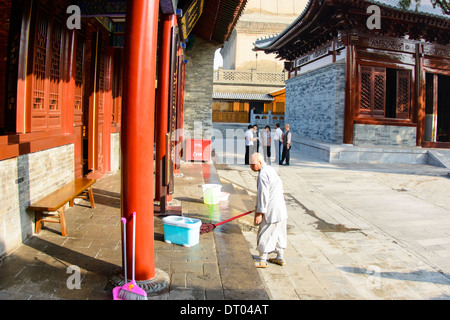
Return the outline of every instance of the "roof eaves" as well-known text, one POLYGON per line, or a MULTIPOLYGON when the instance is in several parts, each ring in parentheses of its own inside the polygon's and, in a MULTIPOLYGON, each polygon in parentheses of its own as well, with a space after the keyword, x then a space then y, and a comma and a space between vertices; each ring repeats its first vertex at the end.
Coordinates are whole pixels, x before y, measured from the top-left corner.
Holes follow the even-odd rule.
MULTIPOLYGON (((408 9, 404 10, 400 8, 399 0, 363 0, 369 3, 379 5, 382 7, 394 10, 406 12, 412 14, 422 15, 434 18, 449 20, 450 19, 450 15, 446 15, 443 11, 442 14, 438 14, 439 10, 438 8, 430 8, 432 5, 429 0, 421 0, 421 1, 417 8, 415 5, 411 4, 409 8, 414 7, 414 9, 408 9), (421 8, 427 8, 428 12, 420 9, 421 4, 423 7, 421 8), (394 2, 393 1, 397 1, 397 5, 389 4, 394 2)), ((284 30, 280 34, 267 38, 261 39, 257 39, 253 44, 255 51, 263 51, 276 50, 275 46, 281 41, 283 37, 287 35, 290 31, 294 29, 297 24, 306 16, 311 7, 314 2, 318 1, 320 6, 325 0, 309 0, 306 6, 300 15, 284 30)))
POLYGON ((301 14, 285 29, 279 34, 268 38, 262 39, 257 39, 253 44, 257 51, 258 50, 263 50, 267 49, 274 44, 280 39, 304 17, 308 11, 314 1, 318 1, 316 0, 309 0, 307 4, 301 14))

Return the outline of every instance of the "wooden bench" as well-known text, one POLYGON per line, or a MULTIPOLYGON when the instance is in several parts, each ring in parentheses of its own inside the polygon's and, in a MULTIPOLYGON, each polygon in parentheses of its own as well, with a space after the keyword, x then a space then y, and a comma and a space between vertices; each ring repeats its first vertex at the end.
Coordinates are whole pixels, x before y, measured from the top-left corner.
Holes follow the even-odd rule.
POLYGON ((72 208, 75 198, 90 199, 91 208, 96 208, 92 191, 92 185, 97 181, 94 179, 79 178, 81 179, 76 179, 41 199, 31 204, 28 209, 36 211, 36 219, 35 232, 39 234, 42 222, 61 223, 61 232, 62 236, 66 236, 67 234, 64 212, 64 208, 68 201, 72 208), (57 212, 57 214, 52 214, 44 213, 44 211, 51 212, 57 212), (47 217, 52 217, 57 219, 43 219, 47 217))

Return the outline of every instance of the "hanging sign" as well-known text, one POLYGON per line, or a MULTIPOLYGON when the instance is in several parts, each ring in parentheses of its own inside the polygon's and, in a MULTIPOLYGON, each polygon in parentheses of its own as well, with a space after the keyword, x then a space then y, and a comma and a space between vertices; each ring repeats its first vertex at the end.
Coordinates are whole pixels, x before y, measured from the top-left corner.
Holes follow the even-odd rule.
POLYGON ((180 26, 181 24, 181 33, 182 39, 187 39, 188 36, 194 27, 203 12, 204 4, 204 0, 193 0, 187 10, 183 9, 183 17, 182 15, 180 26))

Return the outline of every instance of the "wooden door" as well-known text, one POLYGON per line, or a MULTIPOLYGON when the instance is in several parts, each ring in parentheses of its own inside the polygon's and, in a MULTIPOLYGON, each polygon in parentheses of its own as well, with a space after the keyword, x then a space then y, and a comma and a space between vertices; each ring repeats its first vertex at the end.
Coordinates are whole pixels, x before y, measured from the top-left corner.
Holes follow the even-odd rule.
POLYGON ((79 35, 77 39, 76 52, 75 82, 74 109, 74 132, 76 139, 74 148, 75 156, 75 177, 79 178, 83 176, 83 114, 83 107, 84 85, 84 65, 85 43, 85 39, 83 36, 79 35))
POLYGON ((94 165, 94 169, 99 172, 104 172, 104 136, 105 96, 105 73, 106 65, 105 61, 106 53, 106 38, 100 32, 98 41, 97 60, 97 75, 96 84, 97 82, 96 91, 96 100, 94 116, 94 158, 95 156, 94 165))
POLYGON ((437 147, 450 148, 450 75, 446 75, 445 73, 426 73, 425 98, 425 119, 424 134, 422 146, 427 147, 437 147))
POLYGON ((105 95, 105 56, 107 44, 107 37, 97 30, 93 32, 90 52, 89 81, 89 91, 88 95, 89 113, 87 119, 88 124, 87 128, 87 144, 84 152, 87 153, 87 169, 89 175, 95 175, 104 173, 104 147, 105 95))
POLYGON ((34 52, 32 70, 31 103, 31 132, 44 131, 52 129, 61 128, 61 111, 63 99, 62 92, 62 73, 61 75, 62 56, 63 30, 62 23, 43 9, 39 8, 37 14, 35 29, 36 27, 33 52, 34 52))

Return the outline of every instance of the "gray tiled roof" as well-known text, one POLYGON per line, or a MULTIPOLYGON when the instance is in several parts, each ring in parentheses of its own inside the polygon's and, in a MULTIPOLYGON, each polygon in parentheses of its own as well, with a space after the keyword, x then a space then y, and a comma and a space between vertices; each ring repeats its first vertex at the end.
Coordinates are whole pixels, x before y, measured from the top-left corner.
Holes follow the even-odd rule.
MULTIPOLYGON (((420 0, 418 4, 415 0, 411 0, 411 3, 409 7, 403 10, 400 5, 400 0, 365 0, 366 2, 401 11, 409 12, 415 14, 429 16, 444 19, 450 19, 450 15, 445 14, 442 9, 438 5, 434 8, 430 0, 420 0)), ((285 34, 289 30, 294 26, 301 21, 308 11, 313 2, 319 0, 309 0, 306 6, 300 15, 284 30, 279 34, 273 35, 269 37, 262 39, 257 39, 254 45, 257 48, 263 50, 269 47, 285 34)))

